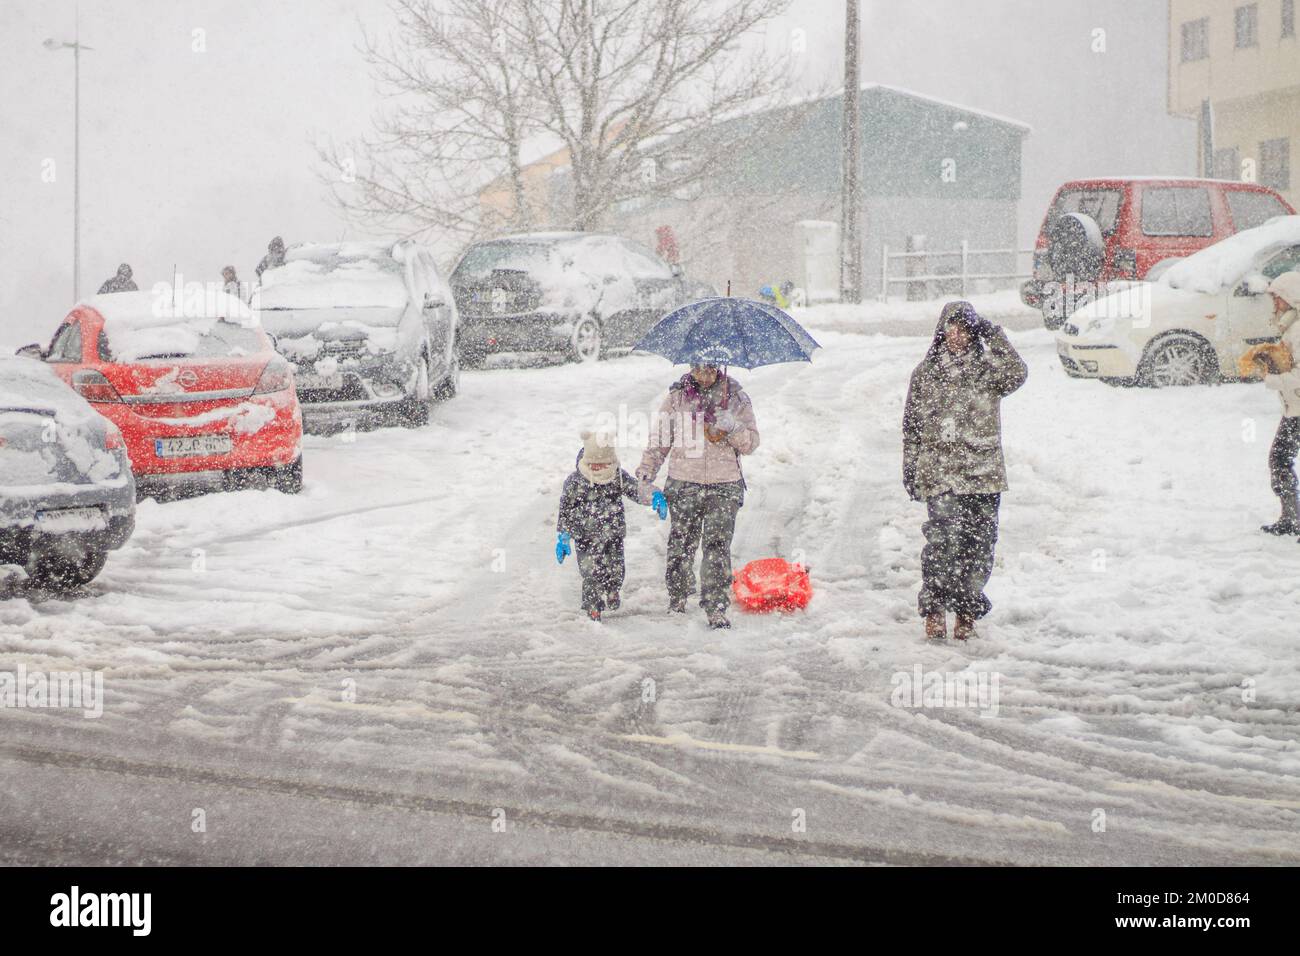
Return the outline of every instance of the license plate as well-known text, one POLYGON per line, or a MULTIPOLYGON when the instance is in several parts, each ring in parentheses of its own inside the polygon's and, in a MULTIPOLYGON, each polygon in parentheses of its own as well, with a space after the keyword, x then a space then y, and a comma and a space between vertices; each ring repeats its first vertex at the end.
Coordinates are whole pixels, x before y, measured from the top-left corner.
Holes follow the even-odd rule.
POLYGON ((103 510, 98 507, 81 507, 49 510, 37 512, 35 519, 37 529, 44 533, 91 532, 104 530, 108 525, 103 510))
POLYGON ((294 376, 297 388, 303 390, 339 390, 343 388, 344 382, 344 377, 342 373, 330 375, 320 375, 313 373, 299 373, 294 376))
POLYGON ((158 458, 197 457, 227 454, 232 451, 232 440, 230 435, 203 435, 197 436, 170 438, 158 438, 154 440, 155 453, 158 458))

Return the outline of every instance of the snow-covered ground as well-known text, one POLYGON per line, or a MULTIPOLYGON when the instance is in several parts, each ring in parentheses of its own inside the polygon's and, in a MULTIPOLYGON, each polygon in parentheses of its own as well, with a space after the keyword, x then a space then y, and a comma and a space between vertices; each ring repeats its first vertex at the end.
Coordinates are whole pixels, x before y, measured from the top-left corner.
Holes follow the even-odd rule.
POLYGON ((750 492, 739 521, 735 557, 803 556, 817 591, 805 614, 737 618, 731 632, 708 631, 701 613, 669 618, 662 581, 667 525, 629 502, 628 576, 623 609, 596 626, 579 614, 577 568, 553 561, 555 505, 585 429, 603 415, 625 422, 628 444, 676 372, 660 359, 636 356, 594 365, 466 372, 460 397, 436 410, 431 426, 308 438, 304 494, 249 491, 139 507, 139 531, 81 598, 61 602, 19 592, 0 602, 0 671, 102 669, 107 702, 97 721, 69 711, 0 710, 2 858, 294 862, 925 862, 947 859, 1041 863, 1300 863, 1300 544, 1256 531, 1275 516, 1264 460, 1278 411, 1274 394, 1246 384, 1167 391, 1121 390, 1065 377, 1045 330, 1013 333, 1032 370, 1027 385, 1003 405, 1009 477, 989 615, 972 645, 926 646, 915 610, 923 509, 901 491, 899 430, 904 388, 934 320, 899 312, 897 329, 835 307, 800 312, 825 347, 813 364, 736 373, 752 397, 764 443, 745 466, 750 492), (976 706, 895 706, 916 669, 998 688, 976 706), (207 833, 192 832, 193 809, 206 809, 207 833))

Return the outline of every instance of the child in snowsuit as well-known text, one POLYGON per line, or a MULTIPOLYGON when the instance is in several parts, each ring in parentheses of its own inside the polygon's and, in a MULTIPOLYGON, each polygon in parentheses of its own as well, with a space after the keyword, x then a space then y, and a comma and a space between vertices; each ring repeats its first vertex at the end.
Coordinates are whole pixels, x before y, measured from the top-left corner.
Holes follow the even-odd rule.
POLYGON ((589 432, 583 432, 584 447, 577 456, 576 470, 565 480, 557 524, 556 560, 561 564, 576 546, 579 571, 582 577, 582 607, 592 621, 600 621, 603 609, 616 610, 620 605, 620 592, 625 576, 624 545, 626 521, 622 498, 626 496, 643 505, 652 505, 662 520, 667 517, 667 504, 661 492, 652 485, 638 481, 621 468, 614 447, 605 437, 589 432))

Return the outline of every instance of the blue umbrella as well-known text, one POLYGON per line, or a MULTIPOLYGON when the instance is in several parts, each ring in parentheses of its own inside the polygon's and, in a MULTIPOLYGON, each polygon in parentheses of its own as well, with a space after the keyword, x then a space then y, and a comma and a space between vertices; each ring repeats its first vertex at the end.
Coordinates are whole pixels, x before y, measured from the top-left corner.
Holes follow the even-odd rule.
POLYGON ((676 364, 730 365, 750 369, 765 365, 811 360, 811 351, 821 347, 794 319, 773 305, 740 298, 714 297, 688 304, 666 315, 641 338, 634 348, 663 356, 676 364))

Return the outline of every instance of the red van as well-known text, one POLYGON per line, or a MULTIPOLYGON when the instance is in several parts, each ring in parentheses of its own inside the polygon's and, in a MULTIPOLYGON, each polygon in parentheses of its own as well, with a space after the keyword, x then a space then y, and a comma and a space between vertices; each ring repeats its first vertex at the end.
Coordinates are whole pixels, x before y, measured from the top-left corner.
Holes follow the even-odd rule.
POLYGON ((1293 208, 1274 190, 1251 183, 1191 178, 1147 177, 1115 177, 1072 181, 1061 186, 1047 212, 1036 243, 1032 278, 1021 286, 1021 299, 1028 305, 1041 309, 1047 329, 1058 329, 1070 313, 1096 296, 1112 280, 1154 280, 1168 265, 1241 230, 1258 226, 1276 216, 1295 214, 1293 208))

